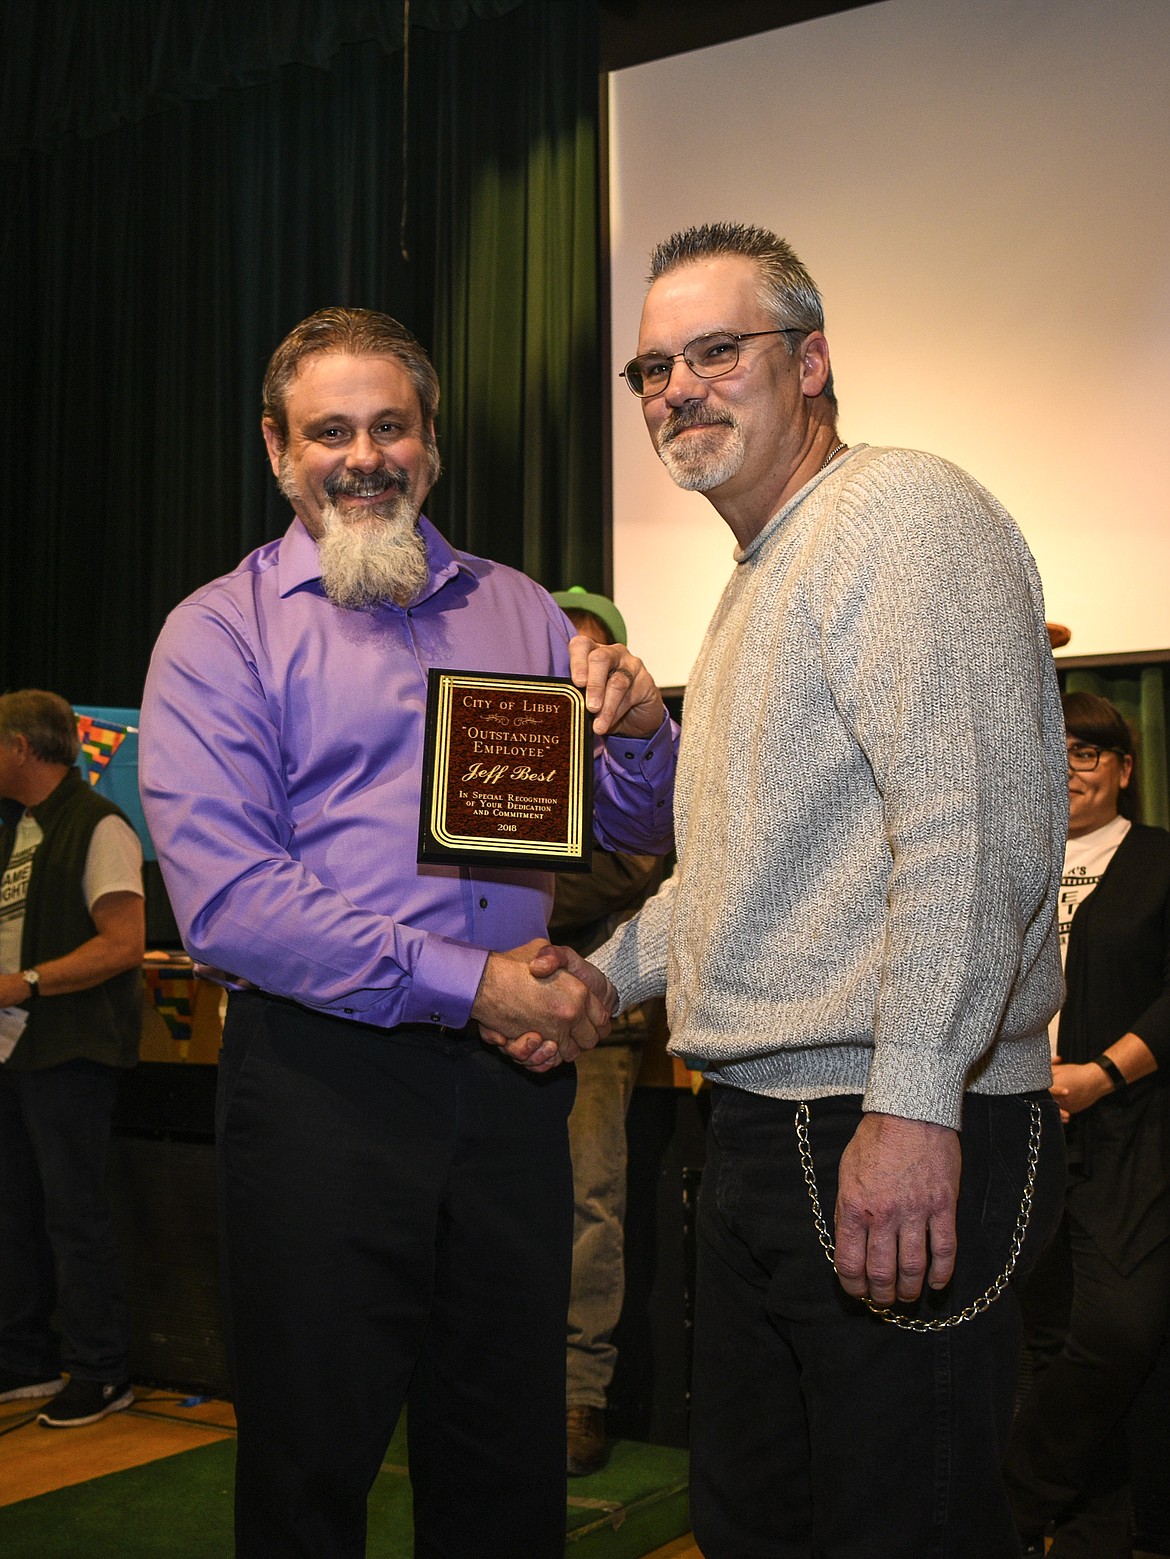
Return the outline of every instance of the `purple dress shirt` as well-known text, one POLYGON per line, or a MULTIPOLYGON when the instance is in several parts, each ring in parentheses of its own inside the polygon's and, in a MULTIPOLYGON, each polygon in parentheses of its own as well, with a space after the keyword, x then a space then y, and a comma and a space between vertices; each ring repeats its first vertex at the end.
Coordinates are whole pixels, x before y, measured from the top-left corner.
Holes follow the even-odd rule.
MULTIPOLYGON (((542 588, 510 568, 457 551, 423 518, 430 570, 426 588, 408 609, 386 603, 369 612, 336 608, 323 594, 316 543, 297 518, 282 539, 255 550, 230 574, 202 588, 171 612, 154 651, 141 715, 140 784, 146 817, 185 944, 192 956, 265 990, 317 1009, 384 1027, 413 1021, 460 1027, 467 1021, 489 950, 503 951, 545 934, 554 881, 549 873, 417 864, 416 857, 428 669, 567 676, 571 625, 542 588)), ((671 847, 671 805, 677 732, 667 723, 647 742, 615 737, 596 743, 594 836, 605 849, 661 855, 671 847)))

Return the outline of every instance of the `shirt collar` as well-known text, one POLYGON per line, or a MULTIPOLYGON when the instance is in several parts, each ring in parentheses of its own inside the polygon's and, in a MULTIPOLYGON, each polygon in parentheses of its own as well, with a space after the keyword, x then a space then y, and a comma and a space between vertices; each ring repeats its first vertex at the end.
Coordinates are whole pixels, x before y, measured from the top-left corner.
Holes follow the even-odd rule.
MULTIPOLYGON (((286 532, 280 546, 277 566, 280 597, 286 597, 307 586, 317 585, 319 594, 321 574, 317 543, 309 534, 300 518, 296 516, 286 532)), ((461 570, 470 572, 469 566, 426 517, 419 515, 419 529, 423 536, 428 558, 428 577, 414 604, 427 599, 435 594, 461 570)), ((394 604, 387 602, 387 606, 394 610, 394 604)))

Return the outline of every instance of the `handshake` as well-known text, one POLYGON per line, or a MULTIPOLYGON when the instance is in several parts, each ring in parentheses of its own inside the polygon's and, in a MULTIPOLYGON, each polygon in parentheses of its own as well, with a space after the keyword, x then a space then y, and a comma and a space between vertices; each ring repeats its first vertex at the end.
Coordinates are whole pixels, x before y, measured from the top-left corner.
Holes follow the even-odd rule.
POLYGON ((528 1070, 544 1073, 564 1061, 571 1061, 607 1036, 618 993, 606 976, 571 949, 536 940, 507 953, 490 953, 470 1015, 480 1026, 482 1037, 528 1070))

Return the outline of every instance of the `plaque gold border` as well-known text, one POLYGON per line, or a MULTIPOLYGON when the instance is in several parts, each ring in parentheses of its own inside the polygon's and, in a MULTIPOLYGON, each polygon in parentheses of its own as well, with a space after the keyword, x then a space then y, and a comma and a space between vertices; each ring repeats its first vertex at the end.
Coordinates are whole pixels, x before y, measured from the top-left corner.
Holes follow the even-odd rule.
POLYGON ((567 864, 587 864, 584 843, 592 828, 591 808, 586 805, 588 790, 583 768, 593 760, 588 741, 589 719, 583 690, 563 679, 468 673, 435 669, 432 673, 438 684, 430 775, 429 832, 436 844, 449 851, 483 859, 490 856, 495 864, 506 864, 505 858, 514 858, 516 866, 535 856, 543 862, 562 860, 567 864), (434 774, 446 776, 450 748, 453 700, 456 690, 483 688, 498 691, 502 683, 519 693, 529 693, 543 699, 560 696, 570 704, 568 828, 565 841, 525 840, 454 833, 447 826, 447 785, 435 783, 434 774))

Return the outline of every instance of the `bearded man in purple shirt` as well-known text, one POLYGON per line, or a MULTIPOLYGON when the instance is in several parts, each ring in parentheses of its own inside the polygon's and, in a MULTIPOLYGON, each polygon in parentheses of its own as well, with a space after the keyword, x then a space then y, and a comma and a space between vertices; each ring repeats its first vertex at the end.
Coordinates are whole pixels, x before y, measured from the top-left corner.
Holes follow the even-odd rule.
POLYGON ((566 1126, 574 1089, 572 1058, 607 1031, 612 992, 585 987, 581 965, 530 964, 545 935, 553 878, 541 872, 416 864, 427 669, 574 677, 595 716, 595 833, 603 848, 661 855, 669 848, 675 736, 651 677, 627 649, 580 640, 546 593, 518 572, 453 549, 419 511, 440 470, 433 425, 439 384, 425 352, 400 324, 376 312, 330 308, 302 322, 277 349, 265 378, 263 430, 273 470, 296 515, 287 533, 181 604, 163 626, 143 698, 140 781, 147 818, 187 948, 230 986, 217 1104, 222 1252, 237 1420, 236 1542, 242 1559, 364 1555, 367 1496, 406 1403, 417 1556, 562 1559, 565 1510, 564 1327, 569 1283, 572 1197, 566 1126))

